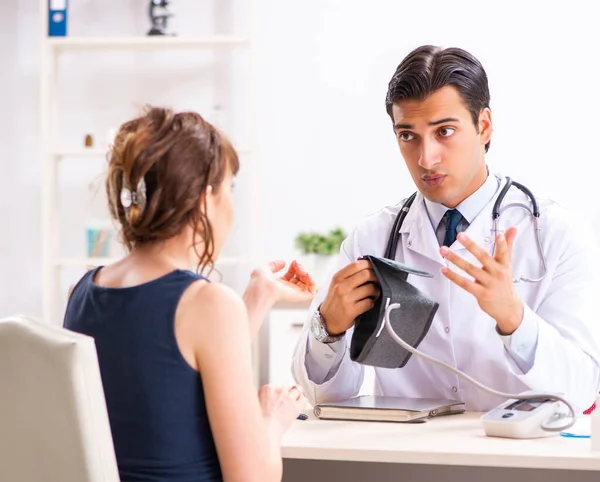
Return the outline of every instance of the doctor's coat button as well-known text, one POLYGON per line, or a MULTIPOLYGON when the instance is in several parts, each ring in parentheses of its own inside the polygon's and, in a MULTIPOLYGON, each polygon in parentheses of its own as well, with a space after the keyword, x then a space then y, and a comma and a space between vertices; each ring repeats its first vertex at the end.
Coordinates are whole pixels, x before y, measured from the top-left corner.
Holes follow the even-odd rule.
POLYGON ((484 240, 485 244, 489 244, 491 243, 491 239, 490 237, 486 237, 484 240))
POLYGON ((457 387, 453 386, 452 389, 452 391, 456 393, 457 391, 457 387))
POLYGON ((449 333, 450 330, 449 327, 446 327, 445 330, 446 333, 449 333))
POLYGON ((407 246, 410 248, 412 245, 412 241, 409 240, 407 243, 407 246))

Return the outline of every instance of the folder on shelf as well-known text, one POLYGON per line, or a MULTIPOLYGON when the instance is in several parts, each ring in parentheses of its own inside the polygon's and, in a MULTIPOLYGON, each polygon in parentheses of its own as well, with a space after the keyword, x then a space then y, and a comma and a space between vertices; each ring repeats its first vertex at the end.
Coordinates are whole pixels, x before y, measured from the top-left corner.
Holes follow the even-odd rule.
POLYGON ((49 21, 48 36, 67 36, 67 12, 68 0, 48 0, 48 15, 49 21))

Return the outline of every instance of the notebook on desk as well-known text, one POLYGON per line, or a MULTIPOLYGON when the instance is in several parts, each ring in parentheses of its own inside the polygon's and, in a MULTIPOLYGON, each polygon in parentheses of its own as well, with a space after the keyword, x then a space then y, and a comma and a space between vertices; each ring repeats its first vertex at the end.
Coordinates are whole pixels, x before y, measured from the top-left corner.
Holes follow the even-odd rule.
POLYGON ((348 400, 332 403, 317 404, 314 408, 314 414, 318 419, 335 420, 373 421, 390 422, 408 422, 436 416, 459 414, 465 412, 464 402, 442 399, 411 398, 376 396, 360 396, 348 400))

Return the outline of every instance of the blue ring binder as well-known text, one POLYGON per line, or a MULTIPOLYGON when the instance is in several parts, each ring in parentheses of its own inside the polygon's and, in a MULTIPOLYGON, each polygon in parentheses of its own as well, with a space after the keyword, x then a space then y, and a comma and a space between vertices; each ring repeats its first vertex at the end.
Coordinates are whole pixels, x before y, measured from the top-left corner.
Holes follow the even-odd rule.
POLYGON ((49 23, 48 28, 48 34, 50 37, 57 36, 67 36, 67 18, 68 0, 48 0, 48 19, 49 23))

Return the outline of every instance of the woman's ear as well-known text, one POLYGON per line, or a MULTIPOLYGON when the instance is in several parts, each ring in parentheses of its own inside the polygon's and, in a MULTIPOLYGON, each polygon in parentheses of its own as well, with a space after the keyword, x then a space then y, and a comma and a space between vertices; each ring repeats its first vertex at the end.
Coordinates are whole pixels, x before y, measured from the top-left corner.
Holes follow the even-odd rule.
POLYGON ((201 196, 199 202, 199 208, 201 212, 207 211, 207 213, 212 210, 212 206, 214 202, 214 190, 212 185, 208 185, 205 191, 201 196))
POLYGON ((201 194, 200 201, 200 205, 204 205, 210 198, 213 194, 213 189, 212 185, 208 185, 205 191, 201 194))

